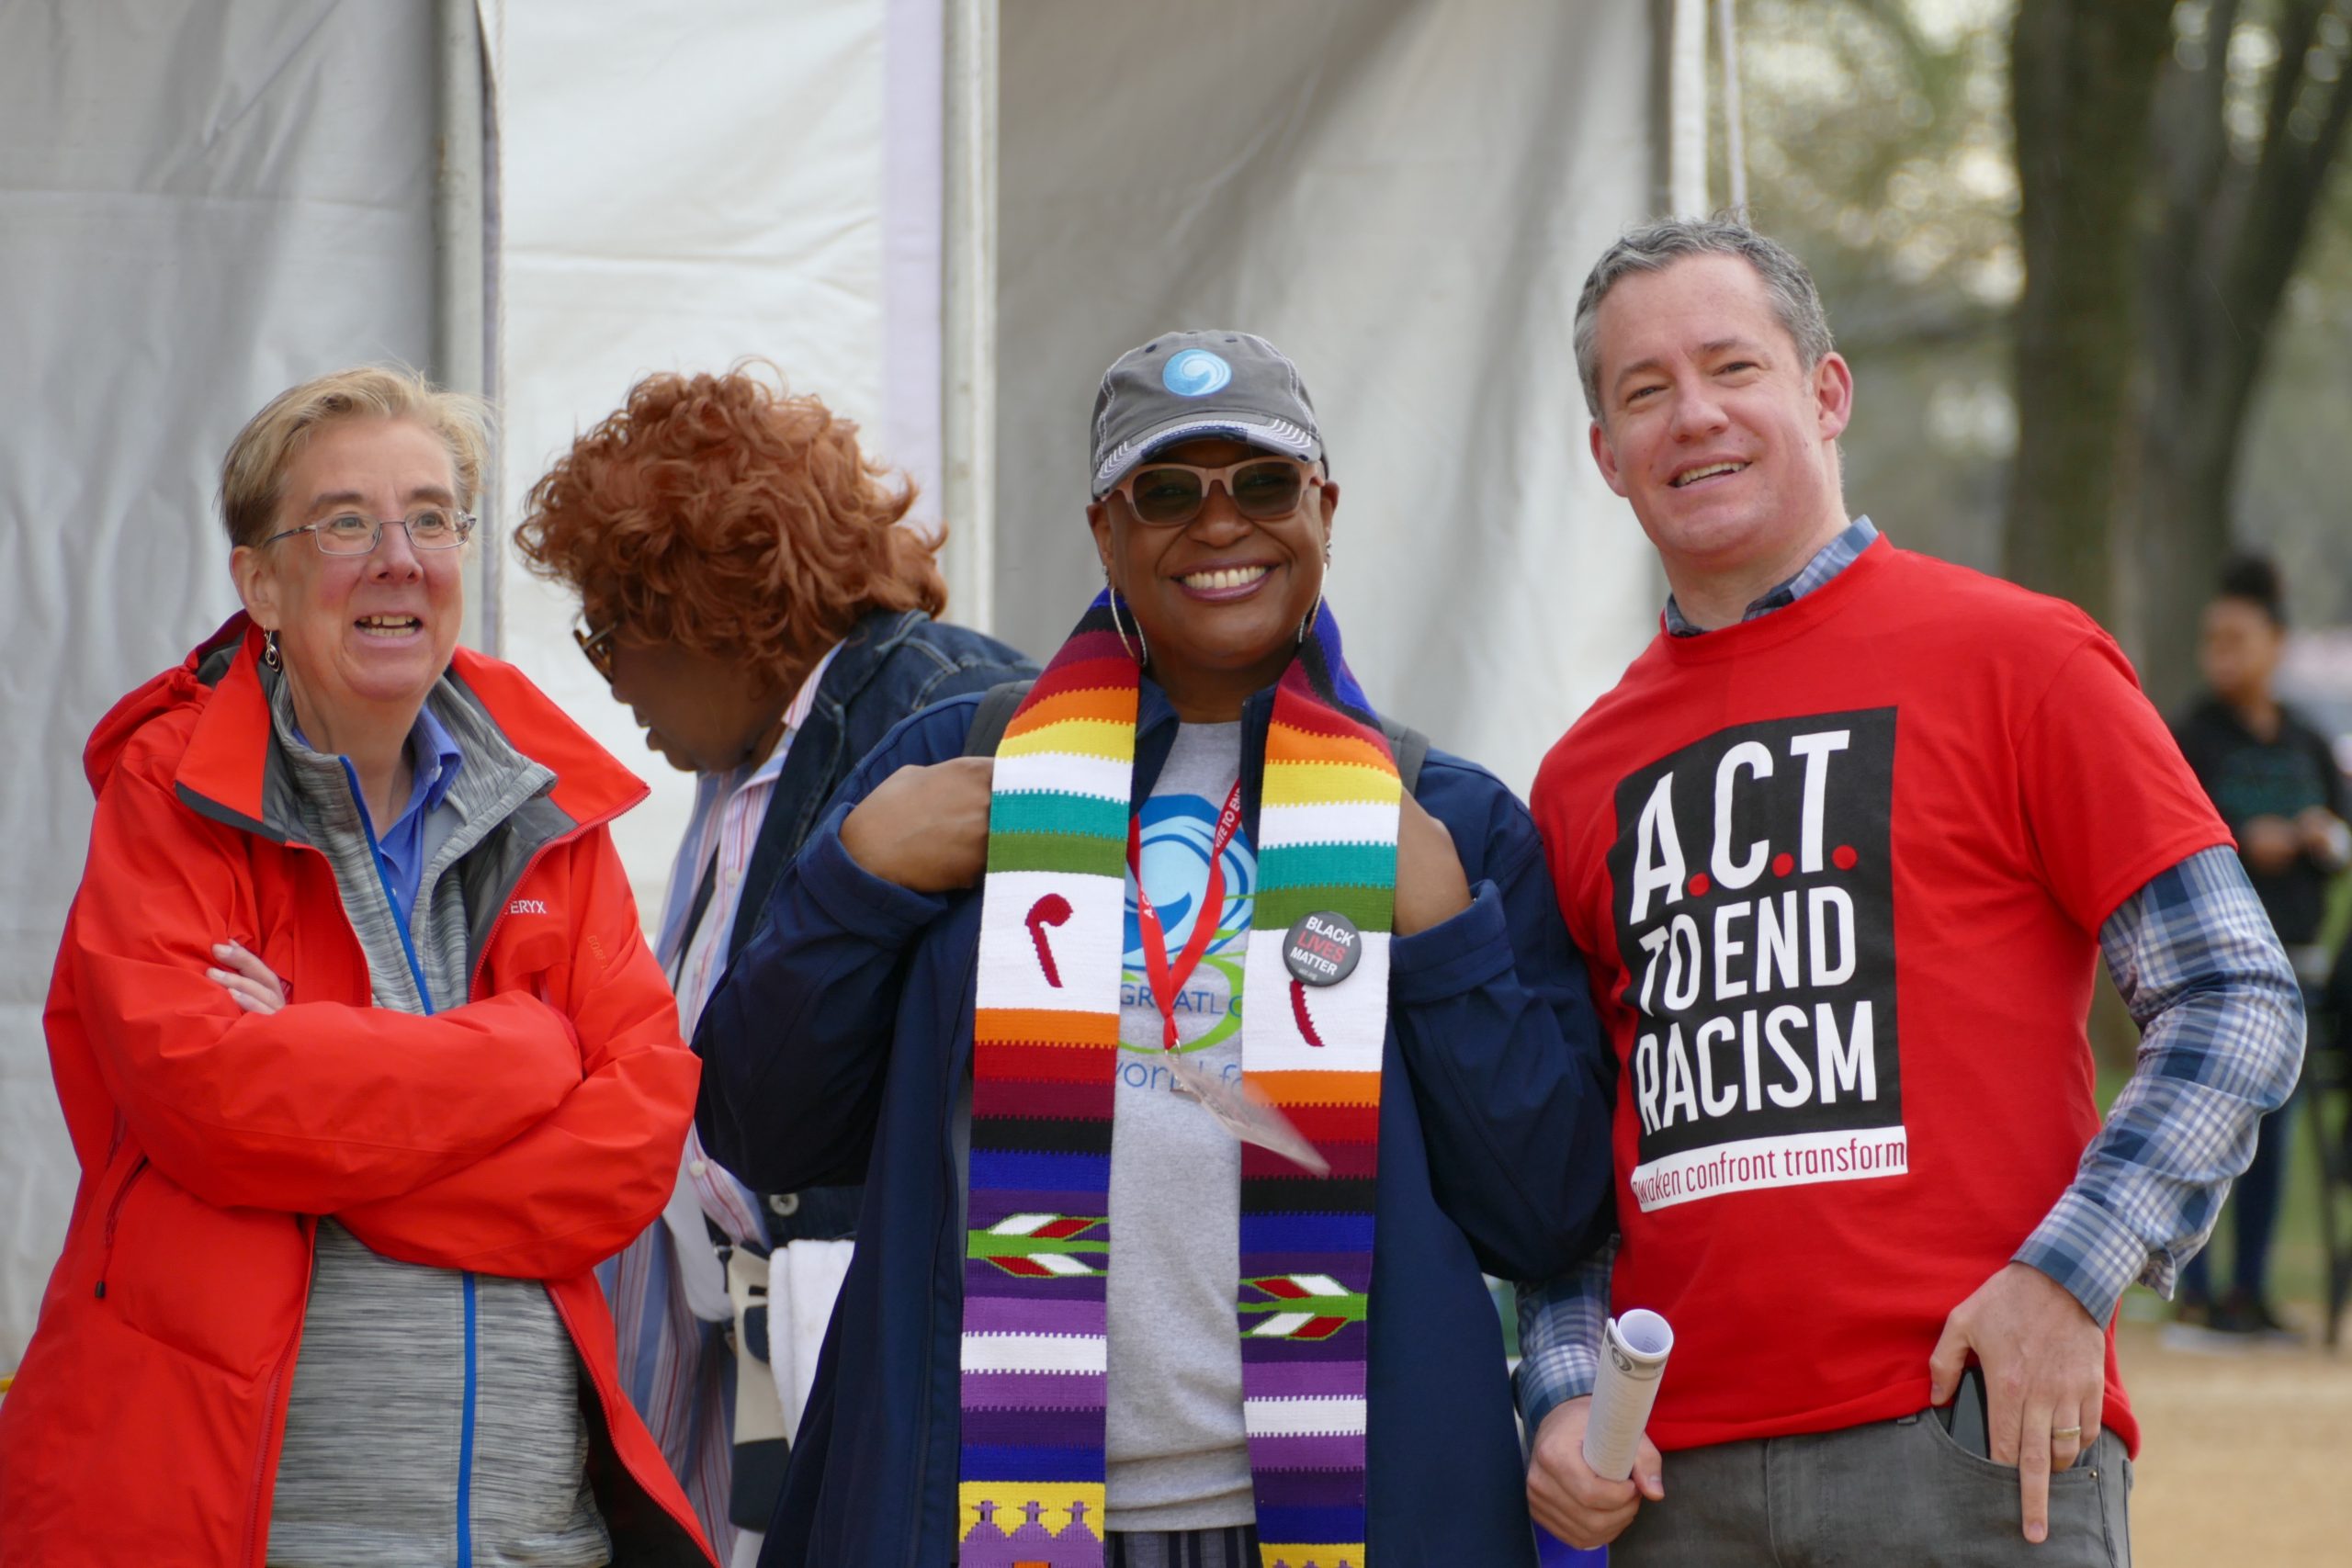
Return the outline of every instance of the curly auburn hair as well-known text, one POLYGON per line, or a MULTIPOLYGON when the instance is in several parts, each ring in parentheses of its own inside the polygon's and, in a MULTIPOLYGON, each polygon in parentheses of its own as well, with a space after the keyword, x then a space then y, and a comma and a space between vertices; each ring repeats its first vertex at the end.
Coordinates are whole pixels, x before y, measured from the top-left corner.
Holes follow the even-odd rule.
POLYGON ((943 612, 947 591, 935 559, 944 529, 927 535, 899 525, 915 500, 911 479, 886 486, 890 469, 861 454, 854 423, 835 415, 815 396, 790 396, 739 366, 723 376, 658 374, 637 382, 623 407, 584 435, 531 488, 514 540, 534 573, 574 589, 591 626, 619 626, 629 637, 766 667, 780 680, 796 679, 872 610, 943 612))

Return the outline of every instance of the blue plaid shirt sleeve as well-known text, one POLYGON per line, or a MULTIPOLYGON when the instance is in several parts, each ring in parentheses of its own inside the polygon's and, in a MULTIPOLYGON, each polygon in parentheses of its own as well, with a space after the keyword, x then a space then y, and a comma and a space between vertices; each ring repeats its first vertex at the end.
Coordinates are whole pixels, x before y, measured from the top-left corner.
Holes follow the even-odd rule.
POLYGON ((2195 854, 2153 879, 2108 919, 2099 934, 2104 959, 2142 1034, 2136 1069, 2080 1161, 2075 1179, 2014 1257, 2066 1287, 2098 1323, 2109 1322, 2125 1288, 2136 1280, 2169 1297, 2177 1269, 2209 1236, 2231 1182, 2252 1160, 2259 1118, 2286 1101, 2300 1075, 2304 1039, 2302 1000, 2291 967, 2233 851, 2218 846, 2195 854))
POLYGON ((1617 1245, 1614 1238, 1577 1270, 1543 1285, 1522 1284, 1517 1287, 1521 1359, 1515 1376, 1517 1397, 1531 1443, 1544 1418, 1560 1403, 1592 1393, 1608 1309, 1611 1269, 1617 1245))

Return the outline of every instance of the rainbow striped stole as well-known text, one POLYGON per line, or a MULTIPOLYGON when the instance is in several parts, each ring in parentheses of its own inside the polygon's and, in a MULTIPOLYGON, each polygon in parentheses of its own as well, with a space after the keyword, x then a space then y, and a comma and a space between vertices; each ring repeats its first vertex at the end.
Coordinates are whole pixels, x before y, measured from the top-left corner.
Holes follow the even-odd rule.
MULTIPOLYGON (((1121 946, 1138 676, 1100 596, 1009 723, 996 759, 978 965, 961 1371, 960 1568, 1001 1568, 1048 1560, 1058 1568, 1100 1568, 1105 1499, 1106 1278, 1114 1255, 1107 1198, 1120 1015, 1121 946)), ((1331 1168, 1319 1178, 1256 1145, 1243 1146, 1238 1325, 1244 1371, 1244 1409, 1264 1568, 1363 1568, 1365 1539, 1365 1383, 1379 1115, 1400 785, 1389 748, 1348 677, 1328 608, 1277 688, 1265 750, 1256 848, 1260 878, 1244 974, 1243 1070, 1317 1146, 1331 1168), (1322 911, 1346 915, 1363 934, 1357 970, 1337 987, 1301 986, 1283 964, 1283 941, 1296 919, 1322 911)))

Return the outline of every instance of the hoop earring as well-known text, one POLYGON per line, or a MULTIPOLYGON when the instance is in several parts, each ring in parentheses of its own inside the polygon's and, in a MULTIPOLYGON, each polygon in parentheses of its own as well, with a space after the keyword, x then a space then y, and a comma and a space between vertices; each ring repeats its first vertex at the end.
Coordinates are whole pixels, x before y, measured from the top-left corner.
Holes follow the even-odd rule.
POLYGON ((1135 632, 1135 646, 1129 646, 1126 630, 1120 618, 1119 604, 1120 595, 1114 585, 1111 583, 1106 570, 1106 586, 1115 631, 1123 647, 1140 668, 1148 666, 1148 650, 1138 623, 1135 632))
POLYGON ((275 629, 265 631, 262 650, 260 656, 261 662, 273 671, 283 671, 282 658, 278 647, 278 634, 275 629))

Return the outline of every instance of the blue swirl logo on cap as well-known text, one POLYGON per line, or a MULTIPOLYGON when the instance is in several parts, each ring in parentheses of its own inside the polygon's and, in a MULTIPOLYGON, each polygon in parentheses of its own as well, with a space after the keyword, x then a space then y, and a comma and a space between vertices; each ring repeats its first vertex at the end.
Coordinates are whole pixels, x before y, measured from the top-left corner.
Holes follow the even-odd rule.
POLYGON ((1233 372, 1229 363, 1216 353, 1202 348, 1190 348, 1171 356, 1163 369, 1162 381, 1167 389, 1178 396, 1198 398, 1216 392, 1230 383, 1233 372))

